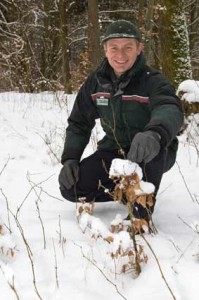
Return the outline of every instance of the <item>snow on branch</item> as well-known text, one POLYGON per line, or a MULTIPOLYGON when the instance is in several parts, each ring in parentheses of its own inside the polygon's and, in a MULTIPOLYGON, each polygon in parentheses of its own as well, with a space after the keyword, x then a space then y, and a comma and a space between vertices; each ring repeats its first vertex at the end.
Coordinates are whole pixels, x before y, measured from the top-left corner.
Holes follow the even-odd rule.
POLYGON ((183 95, 181 97, 182 100, 190 103, 195 102, 199 102, 199 81, 189 79, 182 82, 179 86, 177 90, 177 94, 179 95, 183 95))
POLYGON ((155 189, 154 185, 151 183, 143 181, 142 178, 143 177, 142 170, 139 165, 128 160, 118 159, 113 159, 109 174, 110 178, 112 178, 115 183, 115 187, 113 193, 113 199, 121 202, 125 202, 133 204, 135 202, 140 203, 143 207, 152 206, 153 204, 153 193, 155 189))
MULTIPOLYGON (((149 232, 149 223, 144 219, 137 219, 133 217, 132 212, 128 212, 131 214, 130 220, 124 220, 120 215, 116 215, 115 219, 111 223, 110 230, 101 219, 93 216, 94 202, 90 203, 82 202, 77 212, 77 217, 81 229, 83 233, 89 230, 90 236, 96 240, 100 238, 109 243, 109 253, 112 258, 117 261, 117 267, 120 264, 120 272, 124 273, 127 271, 133 271, 137 276, 141 272, 141 268, 140 264, 147 262, 147 257, 144 252, 143 246, 137 244, 135 237, 136 234, 144 232, 149 232), (118 259, 121 263, 118 264, 118 259)), ((139 165, 130 161, 122 159, 114 159, 112 162, 109 173, 110 178, 115 182, 115 189, 109 192, 115 201, 120 201, 126 204, 128 208, 132 211, 133 202, 137 202, 146 208, 153 205, 153 200, 154 184, 142 181, 143 174, 139 165)))

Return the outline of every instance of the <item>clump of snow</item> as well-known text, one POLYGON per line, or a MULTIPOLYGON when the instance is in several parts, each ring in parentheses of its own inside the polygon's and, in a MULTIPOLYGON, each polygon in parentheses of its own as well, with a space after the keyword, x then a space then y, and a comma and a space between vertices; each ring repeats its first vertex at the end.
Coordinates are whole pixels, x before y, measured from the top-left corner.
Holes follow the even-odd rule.
POLYGON ((91 234, 96 237, 101 236, 102 238, 106 238, 111 235, 110 232, 106 226, 100 219, 100 218, 95 217, 87 213, 82 213, 79 224, 83 232, 85 232, 87 228, 90 228, 91 234))
POLYGON ((122 159, 120 159, 116 158, 118 159, 113 159, 112 162, 109 173, 110 178, 111 177, 119 177, 123 175, 124 176, 129 176, 133 174, 133 173, 137 173, 138 176, 140 180, 142 179, 143 175, 142 170, 137 163, 132 162, 128 160, 122 159))
POLYGON ((117 214, 113 220, 112 219, 111 225, 116 226, 122 223, 123 223, 123 219, 121 215, 122 214, 117 214))
POLYGON ((140 180, 140 184, 142 191, 143 191, 147 194, 150 194, 154 192, 155 188, 153 184, 149 182, 141 181, 140 180))
MULTIPOLYGON (((99 237, 105 240, 107 239, 107 240, 111 238, 111 242, 109 246, 109 251, 114 254, 116 254, 118 250, 118 249, 122 249, 123 252, 132 249, 133 245, 132 246, 132 241, 128 232, 123 230, 119 232, 113 233, 109 230, 103 221, 102 221, 98 218, 87 213, 88 212, 83 212, 80 217, 79 222, 80 227, 85 233, 86 229, 89 229, 91 236, 97 239, 99 237)), ((122 219, 121 215, 118 214, 115 219, 111 223, 111 225, 115 224, 115 226, 119 224, 124 222, 122 219)))
POLYGON ((177 94, 182 93, 183 93, 181 99, 191 103, 192 102, 199 102, 199 81, 193 80, 186 80, 181 83, 180 84, 177 90, 177 94))
POLYGON ((111 245, 110 249, 112 253, 116 253, 118 249, 122 249, 124 252, 128 250, 132 249, 132 241, 128 232, 124 231, 117 232, 119 233, 114 234, 114 239, 112 244, 111 245))
POLYGON ((178 93, 181 92, 188 92, 192 93, 195 92, 199 92, 199 81, 193 80, 189 80, 191 79, 187 80, 186 80, 180 83, 177 91, 178 93))
MULTIPOLYGON (((140 195, 144 193, 149 194, 153 193, 155 189, 155 188, 153 184, 148 182, 144 182, 142 179, 143 175, 142 170, 139 165, 128 160, 122 159, 118 159, 118 158, 113 160, 110 168, 109 175, 110 178, 113 177, 129 176, 135 173, 138 175, 140 182, 139 181, 141 189, 135 189, 135 193, 138 195, 140 195)), ((121 189, 123 188, 122 184, 122 180, 121 183, 120 187, 121 189)), ((134 184, 133 182, 132 185, 134 184)))
POLYGON ((199 93, 185 93, 184 95, 183 93, 182 100, 186 101, 190 103, 195 102, 199 102, 199 93))

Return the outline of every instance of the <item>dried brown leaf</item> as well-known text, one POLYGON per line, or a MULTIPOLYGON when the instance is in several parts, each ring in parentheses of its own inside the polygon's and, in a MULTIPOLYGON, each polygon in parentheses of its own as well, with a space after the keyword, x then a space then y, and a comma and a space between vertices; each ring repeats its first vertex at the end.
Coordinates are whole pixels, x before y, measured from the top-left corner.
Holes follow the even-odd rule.
POLYGON ((141 232, 142 231, 144 226, 147 226, 145 227, 149 228, 148 222, 144 219, 135 219, 134 221, 133 219, 133 224, 135 231, 136 234, 141 232))
POLYGON ((114 194, 114 200, 116 200, 121 201, 122 199, 123 193, 121 189, 120 189, 118 185, 115 187, 114 194))
POLYGON ((109 236, 103 239, 109 243, 112 243, 114 240, 115 239, 111 236, 109 236))
POLYGON ((134 187, 132 186, 128 186, 125 191, 125 193, 127 200, 131 203, 135 201, 137 196, 136 195, 134 189, 134 187))
POLYGON ((131 250, 128 251, 128 256, 134 256, 134 252, 131 250))
POLYGON ((83 206, 80 206, 78 210, 79 214, 81 215, 82 214, 84 210, 83 206))
POLYGON ((126 271, 127 265, 125 264, 123 265, 122 266, 121 271, 122 273, 126 273, 126 271))
POLYGON ((114 233, 116 230, 116 226, 115 225, 111 225, 110 231, 112 232, 110 233, 114 233))
POLYGON ((152 207, 154 204, 153 198, 153 194, 152 193, 148 195, 147 196, 147 201, 146 202, 149 207, 152 207))
POLYGON ((144 207, 146 207, 146 198, 147 198, 146 194, 142 195, 141 195, 136 198, 136 202, 140 204, 144 207))

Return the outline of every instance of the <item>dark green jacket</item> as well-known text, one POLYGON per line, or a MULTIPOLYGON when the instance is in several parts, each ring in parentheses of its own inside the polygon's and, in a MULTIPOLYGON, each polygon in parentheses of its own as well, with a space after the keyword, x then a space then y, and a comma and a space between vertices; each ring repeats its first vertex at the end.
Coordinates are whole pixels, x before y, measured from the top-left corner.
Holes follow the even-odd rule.
POLYGON ((176 95, 173 87, 160 72, 151 68, 146 66, 143 54, 141 54, 132 68, 124 74, 118 80, 116 77, 106 58, 102 63, 97 70, 90 74, 85 82, 80 89, 75 101, 74 106, 68 121, 69 125, 66 130, 66 136, 63 154, 62 155, 62 163, 68 159, 80 159, 85 148, 89 141, 96 119, 100 118, 105 135, 103 139, 98 143, 98 149, 122 149, 127 152, 134 136, 137 132, 151 130, 158 132, 161 136, 161 141, 162 147, 168 147, 173 150, 174 156, 177 150, 178 142, 176 136, 180 129, 183 122, 183 114, 180 102, 176 95))

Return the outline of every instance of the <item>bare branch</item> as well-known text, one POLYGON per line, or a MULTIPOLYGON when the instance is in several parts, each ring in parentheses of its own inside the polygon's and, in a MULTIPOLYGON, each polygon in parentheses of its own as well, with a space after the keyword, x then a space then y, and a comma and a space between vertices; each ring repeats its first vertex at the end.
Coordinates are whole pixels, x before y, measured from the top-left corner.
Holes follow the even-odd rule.
POLYGON ((44 249, 46 249, 46 242, 45 231, 43 222, 41 216, 39 206, 38 201, 39 200, 35 201, 36 207, 37 207, 38 217, 42 228, 43 238, 44 249))
POLYGON ((0 190, 3 196, 6 201, 7 212, 8 224, 8 228, 10 232, 12 232, 11 228, 10 217, 10 212, 8 200, 2 189, 2 187, 0 190))
MULTIPOLYGON (((12 278, 12 282, 11 284, 9 280, 7 280, 7 282, 8 284, 11 289, 14 293, 16 297, 17 300, 20 300, 19 296, 15 287, 14 280, 14 274, 12 278)), ((1 265, 0 264, 0 268, 4 276, 5 276, 6 278, 5 273, 1 265)))
POLYGON ((81 251, 82 256, 96 268, 110 284, 115 288, 117 292, 121 297, 122 298, 126 300, 128 299, 119 291, 119 290, 116 284, 113 283, 107 276, 99 266, 92 260, 84 254, 82 246, 79 245, 73 241, 72 241, 74 245, 80 249, 81 251))
POLYGON ((7 166, 10 160, 10 158, 9 156, 1 171, 0 172, 0 177, 7 166))
POLYGON ((161 274, 161 276, 165 283, 173 299, 176 300, 176 298, 169 285, 168 282, 167 282, 162 270, 161 265, 160 267, 160 263, 155 253, 150 244, 147 240, 143 234, 140 234, 143 239, 146 243, 153 255, 155 259, 158 266, 159 270, 161 274))
POLYGON ((179 165, 177 161, 176 162, 177 165, 182 178, 186 188, 193 202, 195 202, 195 200, 191 193, 191 192, 187 184, 183 174, 182 173, 182 172, 179 165))
POLYGON ((42 300, 42 298, 39 292, 37 287, 36 280, 35 269, 33 259, 33 254, 31 249, 24 234, 23 228, 22 227, 17 217, 17 213, 16 215, 13 214, 11 210, 10 211, 12 215, 13 216, 18 228, 22 238, 25 244, 27 252, 31 265, 32 272, 33 276, 33 283, 35 290, 36 293, 39 299, 42 300))
POLYGON ((57 288, 59 288, 58 273, 57 259, 55 245, 54 244, 54 240, 52 240, 53 244, 54 255, 55 263, 55 272, 56 282, 57 288))

